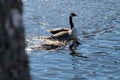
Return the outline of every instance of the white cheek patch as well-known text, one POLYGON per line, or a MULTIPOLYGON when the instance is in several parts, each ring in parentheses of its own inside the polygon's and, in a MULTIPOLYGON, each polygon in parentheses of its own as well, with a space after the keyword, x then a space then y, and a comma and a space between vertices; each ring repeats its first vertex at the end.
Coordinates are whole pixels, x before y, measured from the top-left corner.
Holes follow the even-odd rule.
POLYGON ((12 20, 13 24, 15 27, 19 27, 22 23, 22 14, 20 14, 20 12, 16 9, 12 9, 11 12, 12 20))

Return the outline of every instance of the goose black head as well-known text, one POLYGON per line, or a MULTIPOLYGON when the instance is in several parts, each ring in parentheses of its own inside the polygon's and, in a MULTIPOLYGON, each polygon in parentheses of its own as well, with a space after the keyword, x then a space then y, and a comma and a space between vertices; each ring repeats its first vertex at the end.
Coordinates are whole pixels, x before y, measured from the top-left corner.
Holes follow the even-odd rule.
POLYGON ((78 16, 74 13, 71 13, 70 16, 73 17, 78 16))

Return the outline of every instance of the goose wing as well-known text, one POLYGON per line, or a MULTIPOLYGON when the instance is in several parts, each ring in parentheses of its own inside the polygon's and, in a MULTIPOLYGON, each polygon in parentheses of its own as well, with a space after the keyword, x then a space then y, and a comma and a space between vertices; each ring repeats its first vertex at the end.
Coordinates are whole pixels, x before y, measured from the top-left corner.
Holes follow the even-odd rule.
POLYGON ((52 38, 60 40, 69 40, 71 37, 71 35, 69 31, 63 31, 61 32, 60 32, 51 36, 52 38))
POLYGON ((67 28, 54 28, 56 29, 48 30, 47 31, 53 34, 56 34, 63 31, 69 31, 71 29, 67 28))

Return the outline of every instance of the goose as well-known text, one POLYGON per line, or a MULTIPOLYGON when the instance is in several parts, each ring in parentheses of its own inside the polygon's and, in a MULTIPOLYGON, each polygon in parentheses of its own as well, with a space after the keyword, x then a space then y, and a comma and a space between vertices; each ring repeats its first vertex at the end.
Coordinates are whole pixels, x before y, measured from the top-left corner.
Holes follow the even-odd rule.
POLYGON ((69 21, 71 29, 65 28, 59 28, 51 30, 50 32, 53 34, 50 38, 60 40, 60 41, 63 40, 61 41, 68 40, 75 40, 76 41, 78 34, 77 35, 77 30, 74 26, 73 21, 72 22, 73 17, 78 16, 74 13, 71 13, 69 17, 69 21))
POLYGON ((43 49, 47 50, 56 49, 62 46, 65 46, 67 42, 72 40, 73 43, 72 44, 69 48, 70 50, 74 50, 74 48, 81 44, 79 41, 78 37, 77 39, 78 33, 77 35, 77 30, 74 26, 73 21, 72 22, 73 17, 78 16, 74 13, 71 13, 69 17, 69 21, 70 25, 71 28, 59 28, 51 30, 48 31, 51 32, 53 35, 49 37, 44 38, 45 40, 45 44, 41 45, 38 49, 43 49))
POLYGON ((72 19, 73 17, 77 16, 75 13, 71 13, 69 17, 69 21, 71 29, 69 28, 57 28, 50 30, 46 30, 49 32, 53 34, 56 34, 63 31, 69 31, 74 28, 74 25, 72 19))

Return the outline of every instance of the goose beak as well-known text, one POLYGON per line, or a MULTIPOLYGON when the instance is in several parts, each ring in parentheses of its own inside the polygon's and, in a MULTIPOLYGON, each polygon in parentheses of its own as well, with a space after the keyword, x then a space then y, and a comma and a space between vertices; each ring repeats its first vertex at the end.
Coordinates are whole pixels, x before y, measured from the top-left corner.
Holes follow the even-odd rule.
POLYGON ((71 15, 72 17, 77 16, 75 13, 71 13, 71 15))
POLYGON ((73 17, 78 16, 75 14, 73 14, 73 17))
POLYGON ((78 16, 76 14, 73 16, 78 16))

